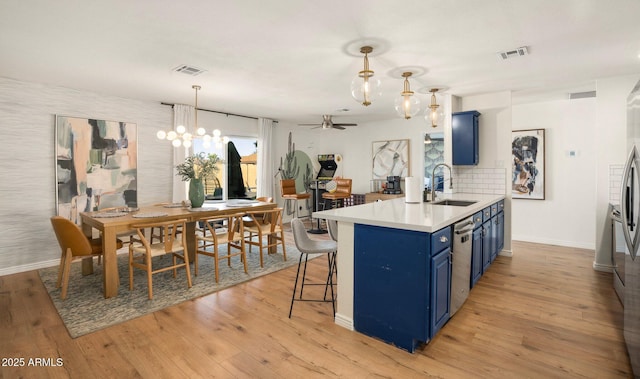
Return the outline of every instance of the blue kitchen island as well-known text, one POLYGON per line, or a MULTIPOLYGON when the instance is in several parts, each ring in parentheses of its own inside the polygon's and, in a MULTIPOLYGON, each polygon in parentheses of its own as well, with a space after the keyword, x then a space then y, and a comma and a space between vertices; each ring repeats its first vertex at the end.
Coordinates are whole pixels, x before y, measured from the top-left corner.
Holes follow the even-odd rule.
POLYGON ((402 198, 313 213, 313 217, 338 220, 338 274, 336 324, 379 339, 412 353, 420 344, 429 342, 449 319, 449 308, 451 292, 451 272, 452 224, 503 203, 504 195, 452 194, 446 195, 447 199, 473 201, 472 205, 462 206, 438 205, 431 203, 408 204, 402 198))

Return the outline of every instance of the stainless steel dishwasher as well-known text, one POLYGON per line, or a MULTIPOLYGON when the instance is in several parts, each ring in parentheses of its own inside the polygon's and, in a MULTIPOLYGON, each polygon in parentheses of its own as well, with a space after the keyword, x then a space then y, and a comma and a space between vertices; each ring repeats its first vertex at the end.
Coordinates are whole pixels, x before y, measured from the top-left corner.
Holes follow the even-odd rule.
POLYGON ((470 291, 471 269, 472 245, 472 236, 474 225, 473 217, 469 217, 460 221, 454 225, 454 236, 451 255, 452 267, 451 298, 450 309, 450 316, 453 316, 466 300, 470 291))

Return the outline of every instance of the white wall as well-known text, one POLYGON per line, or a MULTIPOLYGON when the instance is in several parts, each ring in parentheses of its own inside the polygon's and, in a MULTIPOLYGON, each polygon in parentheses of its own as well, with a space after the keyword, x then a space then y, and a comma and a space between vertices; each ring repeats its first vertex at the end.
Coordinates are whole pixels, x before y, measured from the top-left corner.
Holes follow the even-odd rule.
POLYGON ((169 129, 172 123, 172 108, 157 103, 107 96, 59 87, 54 87, 0 78, 0 140, 7 142, 0 153, 2 164, 0 168, 0 211, 2 215, 0 222, 0 275, 58 264, 60 252, 48 218, 56 214, 54 143, 55 114, 137 123, 139 145, 138 154, 138 200, 141 205, 171 200, 172 174, 170 168, 172 163, 171 146, 157 140, 155 135, 158 128, 169 129))
MULTIPOLYGON (((156 139, 156 132, 160 129, 168 130, 172 128, 173 118, 172 108, 159 103, 109 96, 59 87, 23 82, 0 77, 0 139, 9 143, 0 150, 0 211, 2 215, 0 222, 0 276, 59 264, 60 251, 48 218, 56 214, 56 192, 54 132, 56 114, 136 123, 138 131, 138 204, 143 205, 172 201, 172 183, 176 178, 173 173, 173 147, 166 141, 156 139)), ((209 131, 217 127, 226 135, 257 136, 257 120, 199 111, 198 123, 209 131)))
POLYGON ((573 100, 569 99, 518 105, 513 105, 513 130, 545 129, 545 200, 512 199, 512 217, 513 239, 518 240, 591 249, 595 248, 595 230, 594 226, 596 189, 595 177, 596 172, 597 142, 595 137, 596 127, 596 98, 588 98, 573 100), (575 151, 578 156, 570 157, 568 151, 575 151))
POLYGON ((596 190, 595 245, 596 252, 594 262, 594 268, 605 271, 610 270, 611 266, 611 236, 609 230, 608 210, 610 185, 609 180, 609 166, 613 164, 624 164, 627 155, 626 140, 626 105, 627 97, 635 84, 640 79, 640 75, 631 75, 618 77, 601 79, 597 80, 597 108, 596 125, 594 137, 598 146, 595 179, 596 190))

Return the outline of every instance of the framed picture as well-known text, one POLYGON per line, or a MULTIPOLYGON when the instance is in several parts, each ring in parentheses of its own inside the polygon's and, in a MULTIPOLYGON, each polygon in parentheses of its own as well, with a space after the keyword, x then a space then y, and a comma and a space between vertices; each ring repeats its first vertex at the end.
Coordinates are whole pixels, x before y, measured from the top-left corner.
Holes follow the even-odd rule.
POLYGON ((545 136, 544 129, 534 129, 530 130, 512 131, 512 198, 517 199, 545 200, 545 136))
POLYGON ((56 115, 55 131, 56 199, 57 214, 79 223, 79 212, 92 211, 110 207, 137 206, 137 127, 135 123, 100 120, 56 115))
POLYGON ((372 164, 373 180, 386 180, 388 176, 399 176, 402 178, 410 176, 410 160, 409 139, 400 140, 376 141, 372 143, 373 148, 372 159, 372 164))

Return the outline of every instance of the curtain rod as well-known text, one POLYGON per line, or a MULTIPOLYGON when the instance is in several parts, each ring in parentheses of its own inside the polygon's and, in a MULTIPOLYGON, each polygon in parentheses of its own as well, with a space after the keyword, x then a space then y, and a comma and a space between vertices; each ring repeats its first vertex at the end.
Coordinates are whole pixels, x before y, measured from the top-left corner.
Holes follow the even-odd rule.
MULTIPOLYGON (((232 116, 246 118, 257 120, 259 119, 257 117, 242 115, 231 113, 212 110, 201 108, 196 108, 196 110, 209 112, 221 114, 228 116, 232 116)), ((161 102, 161 105, 165 105, 173 107, 176 104, 161 102)), ((272 122, 277 123, 279 122, 276 120, 272 120, 272 122)))

